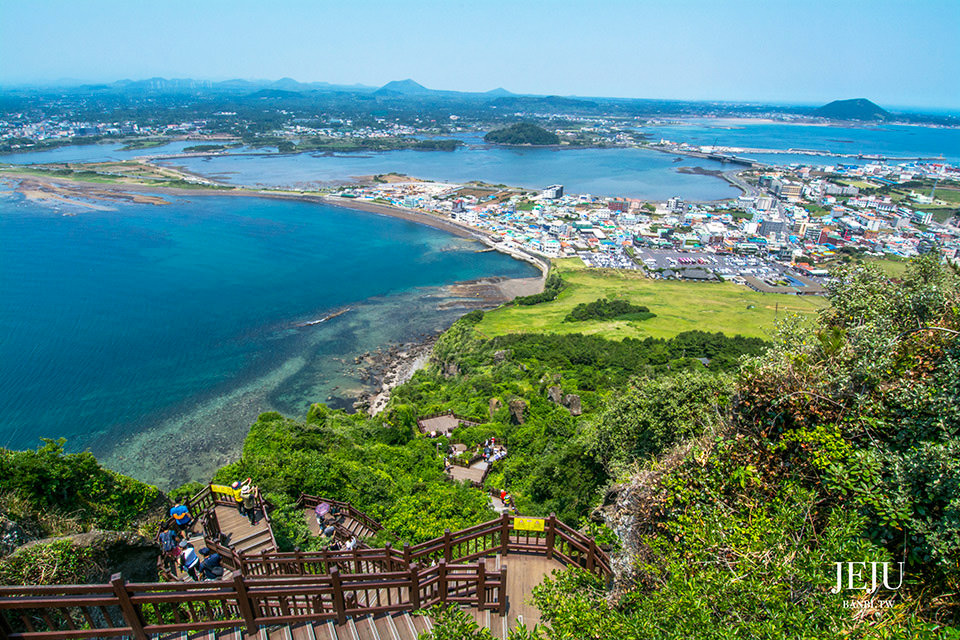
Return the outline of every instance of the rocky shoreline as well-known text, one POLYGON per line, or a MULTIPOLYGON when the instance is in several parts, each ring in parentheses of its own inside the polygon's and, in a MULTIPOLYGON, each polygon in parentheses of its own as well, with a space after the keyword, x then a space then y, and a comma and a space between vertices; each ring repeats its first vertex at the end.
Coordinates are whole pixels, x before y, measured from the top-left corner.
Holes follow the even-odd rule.
POLYGON ((385 408, 393 388, 408 381, 414 373, 428 364, 434 346, 440 333, 431 335, 425 333, 416 340, 379 348, 356 357, 354 363, 359 365, 358 372, 365 383, 377 391, 361 393, 353 404, 355 411, 365 411, 370 415, 375 415, 385 408))

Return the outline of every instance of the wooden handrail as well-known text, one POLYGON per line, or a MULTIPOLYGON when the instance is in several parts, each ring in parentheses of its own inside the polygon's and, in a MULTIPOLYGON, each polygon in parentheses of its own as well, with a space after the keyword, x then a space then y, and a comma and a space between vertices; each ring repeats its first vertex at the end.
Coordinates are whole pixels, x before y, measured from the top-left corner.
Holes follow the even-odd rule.
POLYGON ((441 570, 436 566, 384 573, 344 574, 334 565, 328 574, 305 576, 252 578, 236 575, 235 579, 196 583, 127 583, 117 574, 108 585, 51 586, 43 588, 43 595, 37 595, 37 587, 5 587, 0 597, 0 637, 15 640, 52 640, 123 636, 146 640, 151 635, 191 630, 232 628, 242 626, 252 633, 260 626, 303 621, 342 620, 348 615, 411 611, 445 601, 456 602, 491 610, 499 610, 504 594, 505 583, 500 572, 488 571, 482 563, 450 566, 445 574, 447 588, 434 588, 441 570), (390 604, 382 604, 379 593, 388 589, 392 595, 390 604))
POLYGON ((554 515, 543 520, 543 531, 516 529, 516 516, 505 514, 500 518, 413 546, 405 545, 402 552, 389 547, 337 552, 277 553, 238 558, 242 571, 232 579, 206 582, 126 583, 117 575, 108 585, 0 586, 0 640, 69 640, 96 637, 128 636, 143 640, 149 635, 207 629, 211 630, 244 626, 250 632, 263 625, 292 623, 300 621, 343 620, 349 615, 410 611, 440 603, 453 602, 505 613, 506 563, 499 571, 487 569, 483 557, 498 553, 540 553, 607 578, 611 575, 609 558, 591 538, 558 521, 554 515), (387 604, 380 599, 382 590, 390 593, 387 604))

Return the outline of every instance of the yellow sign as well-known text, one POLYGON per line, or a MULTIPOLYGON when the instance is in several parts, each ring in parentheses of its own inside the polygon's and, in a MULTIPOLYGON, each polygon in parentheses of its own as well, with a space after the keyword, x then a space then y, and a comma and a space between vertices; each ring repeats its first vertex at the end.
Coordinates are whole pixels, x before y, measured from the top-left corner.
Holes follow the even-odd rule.
POLYGON ((234 493, 233 489, 229 486, 211 484, 210 488, 213 493, 224 494, 233 497, 234 493))
POLYGON ((528 518, 514 517, 514 530, 533 531, 541 532, 545 530, 545 519, 541 518, 528 518))

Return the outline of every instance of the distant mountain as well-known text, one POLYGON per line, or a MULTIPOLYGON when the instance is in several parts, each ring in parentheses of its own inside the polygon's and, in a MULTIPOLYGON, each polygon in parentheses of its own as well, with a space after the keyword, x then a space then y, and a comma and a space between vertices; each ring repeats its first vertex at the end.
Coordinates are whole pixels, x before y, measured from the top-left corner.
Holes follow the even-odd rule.
POLYGON ((814 110, 814 115, 821 117, 840 120, 859 120, 863 121, 878 120, 885 120, 890 118, 890 113, 880 107, 868 99, 860 98, 859 99, 837 100, 814 110))
POLYGON ((517 95, 501 87, 485 92, 483 95, 490 97, 508 97, 517 95))
POLYGON ((491 101, 491 105, 501 108, 505 108, 521 110, 534 109, 562 111, 595 111, 599 105, 594 101, 557 96, 548 96, 544 97, 534 96, 513 95, 509 96, 498 97, 491 101))
POLYGON ((387 83, 374 92, 375 95, 401 95, 406 96, 431 94, 433 91, 411 79, 404 79, 406 80, 392 81, 387 83))

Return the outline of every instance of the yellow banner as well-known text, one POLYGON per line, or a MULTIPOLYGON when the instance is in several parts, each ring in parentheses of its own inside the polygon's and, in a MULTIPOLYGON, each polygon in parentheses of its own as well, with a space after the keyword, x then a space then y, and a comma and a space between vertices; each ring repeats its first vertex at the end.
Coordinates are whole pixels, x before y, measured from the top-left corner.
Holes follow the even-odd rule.
POLYGON ((224 494, 230 497, 234 497, 234 492, 232 487, 223 485, 217 485, 211 484, 210 487, 211 491, 214 493, 224 494))
POLYGON ((526 518, 514 517, 514 530, 533 531, 541 532, 545 530, 545 519, 541 518, 526 518))

